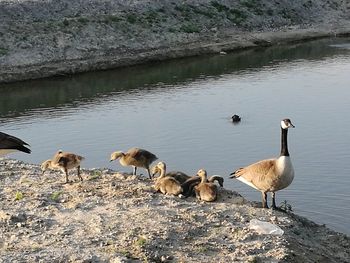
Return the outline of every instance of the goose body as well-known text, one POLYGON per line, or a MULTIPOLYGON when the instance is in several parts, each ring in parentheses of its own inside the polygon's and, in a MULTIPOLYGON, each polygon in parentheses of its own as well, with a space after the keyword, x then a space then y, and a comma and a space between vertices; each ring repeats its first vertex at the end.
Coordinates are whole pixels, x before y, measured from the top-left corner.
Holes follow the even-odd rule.
POLYGON ((164 194, 173 195, 177 195, 182 194, 183 190, 180 183, 175 178, 170 176, 166 176, 166 166, 164 162, 160 162, 155 166, 153 167, 152 171, 155 173, 160 173, 160 176, 157 178, 154 186, 155 190, 160 192, 164 194))
POLYGON ((179 183, 183 183, 184 182, 190 178, 191 177, 186 174, 182 172, 178 171, 173 171, 166 173, 165 177, 171 177, 178 181, 179 183))
POLYGON ((194 188, 196 195, 197 199, 200 200, 204 201, 209 202, 215 201, 217 198, 217 187, 214 183, 208 182, 207 177, 207 173, 204 169, 200 169, 197 174, 201 179, 201 182, 197 185, 194 188))
POLYGON ((72 153, 66 152, 58 151, 54 156, 53 158, 45 161, 41 164, 41 169, 43 173, 48 169, 60 170, 65 173, 66 177, 66 183, 70 182, 69 181, 68 176, 68 170, 75 168, 77 168, 77 174, 80 180, 83 181, 83 179, 80 174, 80 164, 84 157, 72 153))
POLYGON ((148 173, 150 179, 152 178, 150 172, 149 167, 151 163, 158 159, 157 156, 150 152, 146 150, 138 148, 131 148, 125 153, 124 153, 120 151, 113 152, 111 155, 110 161, 115 161, 113 160, 119 159, 120 164, 123 166, 133 166, 133 175, 137 175, 136 174, 137 167, 140 167, 146 169, 148 173))
POLYGON ((4 133, 0 132, 0 156, 2 156, 12 152, 19 151, 24 152, 30 154, 31 152, 31 150, 25 146, 29 146, 29 144, 28 144, 22 140, 14 136, 4 133))
POLYGON ((272 207, 276 209, 275 196, 275 192, 283 189, 289 186, 292 182, 294 178, 294 170, 288 150, 287 139, 287 133, 289 128, 294 128, 295 126, 291 123, 290 119, 285 119, 281 121, 281 152, 278 158, 262 160, 252 164, 243 168, 240 168, 231 174, 231 178, 235 178, 240 181, 262 192, 262 203, 263 208, 267 208, 267 193, 271 191, 272 197, 272 207))

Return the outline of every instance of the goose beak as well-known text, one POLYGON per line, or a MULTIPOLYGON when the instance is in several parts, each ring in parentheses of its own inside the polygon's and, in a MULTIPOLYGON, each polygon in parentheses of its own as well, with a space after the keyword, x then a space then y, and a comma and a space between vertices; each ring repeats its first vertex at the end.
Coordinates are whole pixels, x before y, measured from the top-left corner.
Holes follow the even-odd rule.
POLYGON ((108 162, 112 162, 113 160, 112 159, 108 162))

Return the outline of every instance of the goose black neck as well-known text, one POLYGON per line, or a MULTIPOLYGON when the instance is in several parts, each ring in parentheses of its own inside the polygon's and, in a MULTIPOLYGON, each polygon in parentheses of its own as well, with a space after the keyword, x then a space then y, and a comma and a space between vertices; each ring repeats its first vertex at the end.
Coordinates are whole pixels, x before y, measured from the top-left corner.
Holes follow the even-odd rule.
POLYGON ((289 156, 287 140, 288 129, 285 129, 281 128, 281 149, 280 156, 289 156))

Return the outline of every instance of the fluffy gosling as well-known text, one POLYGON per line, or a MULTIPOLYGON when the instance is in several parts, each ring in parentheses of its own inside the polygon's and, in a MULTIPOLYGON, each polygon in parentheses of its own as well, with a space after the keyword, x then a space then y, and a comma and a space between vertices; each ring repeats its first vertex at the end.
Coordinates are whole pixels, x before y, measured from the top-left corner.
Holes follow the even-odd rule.
POLYGON ((70 182, 68 178, 68 170, 75 168, 77 168, 77 174, 81 182, 83 179, 80 174, 80 164, 84 157, 71 153, 66 152, 58 151, 53 158, 45 161, 41 164, 41 169, 43 174, 47 169, 60 170, 65 173, 66 179, 66 183, 70 182))
POLYGON ((204 201, 209 202, 215 201, 217 198, 217 186, 213 183, 208 182, 207 178, 207 174, 206 170, 202 169, 200 169, 197 173, 197 175, 201 178, 201 182, 197 185, 194 188, 196 195, 197 199, 200 200, 204 201))
POLYGON ((166 165, 164 162, 160 162, 155 166, 153 167, 152 172, 155 173, 160 173, 160 176, 157 178, 154 186, 155 190, 168 195, 177 195, 182 194, 183 190, 180 183, 174 178, 172 177, 166 176, 166 165))
POLYGON ((148 173, 150 179, 152 178, 150 172, 149 167, 151 163, 158 159, 154 154, 146 150, 138 148, 131 148, 125 153, 118 151, 112 153, 110 159, 111 162, 120 158, 119 161, 122 166, 133 166, 133 175, 137 175, 136 174, 137 167, 140 167, 146 169, 148 173))

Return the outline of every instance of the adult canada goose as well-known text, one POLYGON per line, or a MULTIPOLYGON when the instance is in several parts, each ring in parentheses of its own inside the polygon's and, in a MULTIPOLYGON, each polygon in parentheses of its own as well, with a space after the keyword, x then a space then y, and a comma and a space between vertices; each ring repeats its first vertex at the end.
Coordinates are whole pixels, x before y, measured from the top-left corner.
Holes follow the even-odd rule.
POLYGON ((66 183, 70 182, 69 181, 68 176, 68 170, 75 168, 77 168, 77 174, 80 180, 83 181, 83 179, 80 174, 80 164, 84 157, 71 153, 66 152, 58 151, 54 156, 53 158, 45 161, 41 164, 41 169, 43 173, 48 169, 53 169, 60 170, 64 172, 66 176, 66 183))
POLYGON ((154 154, 146 150, 137 148, 131 148, 125 153, 118 151, 112 153, 110 158, 110 162, 119 158, 121 159, 119 161, 122 166, 134 166, 133 175, 137 175, 136 174, 137 167, 141 167, 146 169, 148 173, 150 179, 152 178, 150 172, 149 167, 151 163, 158 159, 154 154))
POLYGON ((235 178, 252 187, 262 192, 262 208, 268 208, 267 201, 267 192, 271 192, 272 200, 272 208, 276 209, 275 194, 276 191, 283 189, 289 186, 293 180, 294 176, 294 171, 288 150, 287 139, 288 129, 296 127, 292 124, 290 119, 283 119, 281 122, 281 150, 280 155, 278 158, 262 160, 243 168, 241 168, 232 173, 230 178, 235 178))
MULTIPOLYGON (((171 177, 178 181, 181 184, 185 182, 186 181, 192 177, 184 173, 179 171, 172 171, 170 172, 166 172, 165 177, 171 177)), ((157 163, 157 165, 153 167, 151 173, 152 177, 158 173, 161 174, 161 167, 160 169, 157 163)), ((165 164, 163 161, 162 164, 163 162, 165 166, 165 164)))
POLYGON ((196 195, 197 199, 200 200, 210 202, 215 201, 217 198, 217 186, 213 183, 208 182, 207 178, 207 174, 206 170, 202 169, 200 169, 197 173, 197 175, 201 178, 201 182, 197 185, 194 188, 196 195))
POLYGON ((152 170, 156 173, 160 172, 160 175, 156 180, 154 187, 156 191, 159 191, 164 194, 174 195, 178 195, 182 193, 183 191, 181 185, 176 179, 172 177, 166 176, 166 166, 164 162, 160 162, 155 166, 154 166, 152 170))
POLYGON ((8 134, 0 132, 0 156, 5 155, 11 152, 17 151, 21 151, 29 154, 30 152, 31 154, 31 150, 25 146, 29 146, 29 144, 14 136, 12 136, 8 134))

